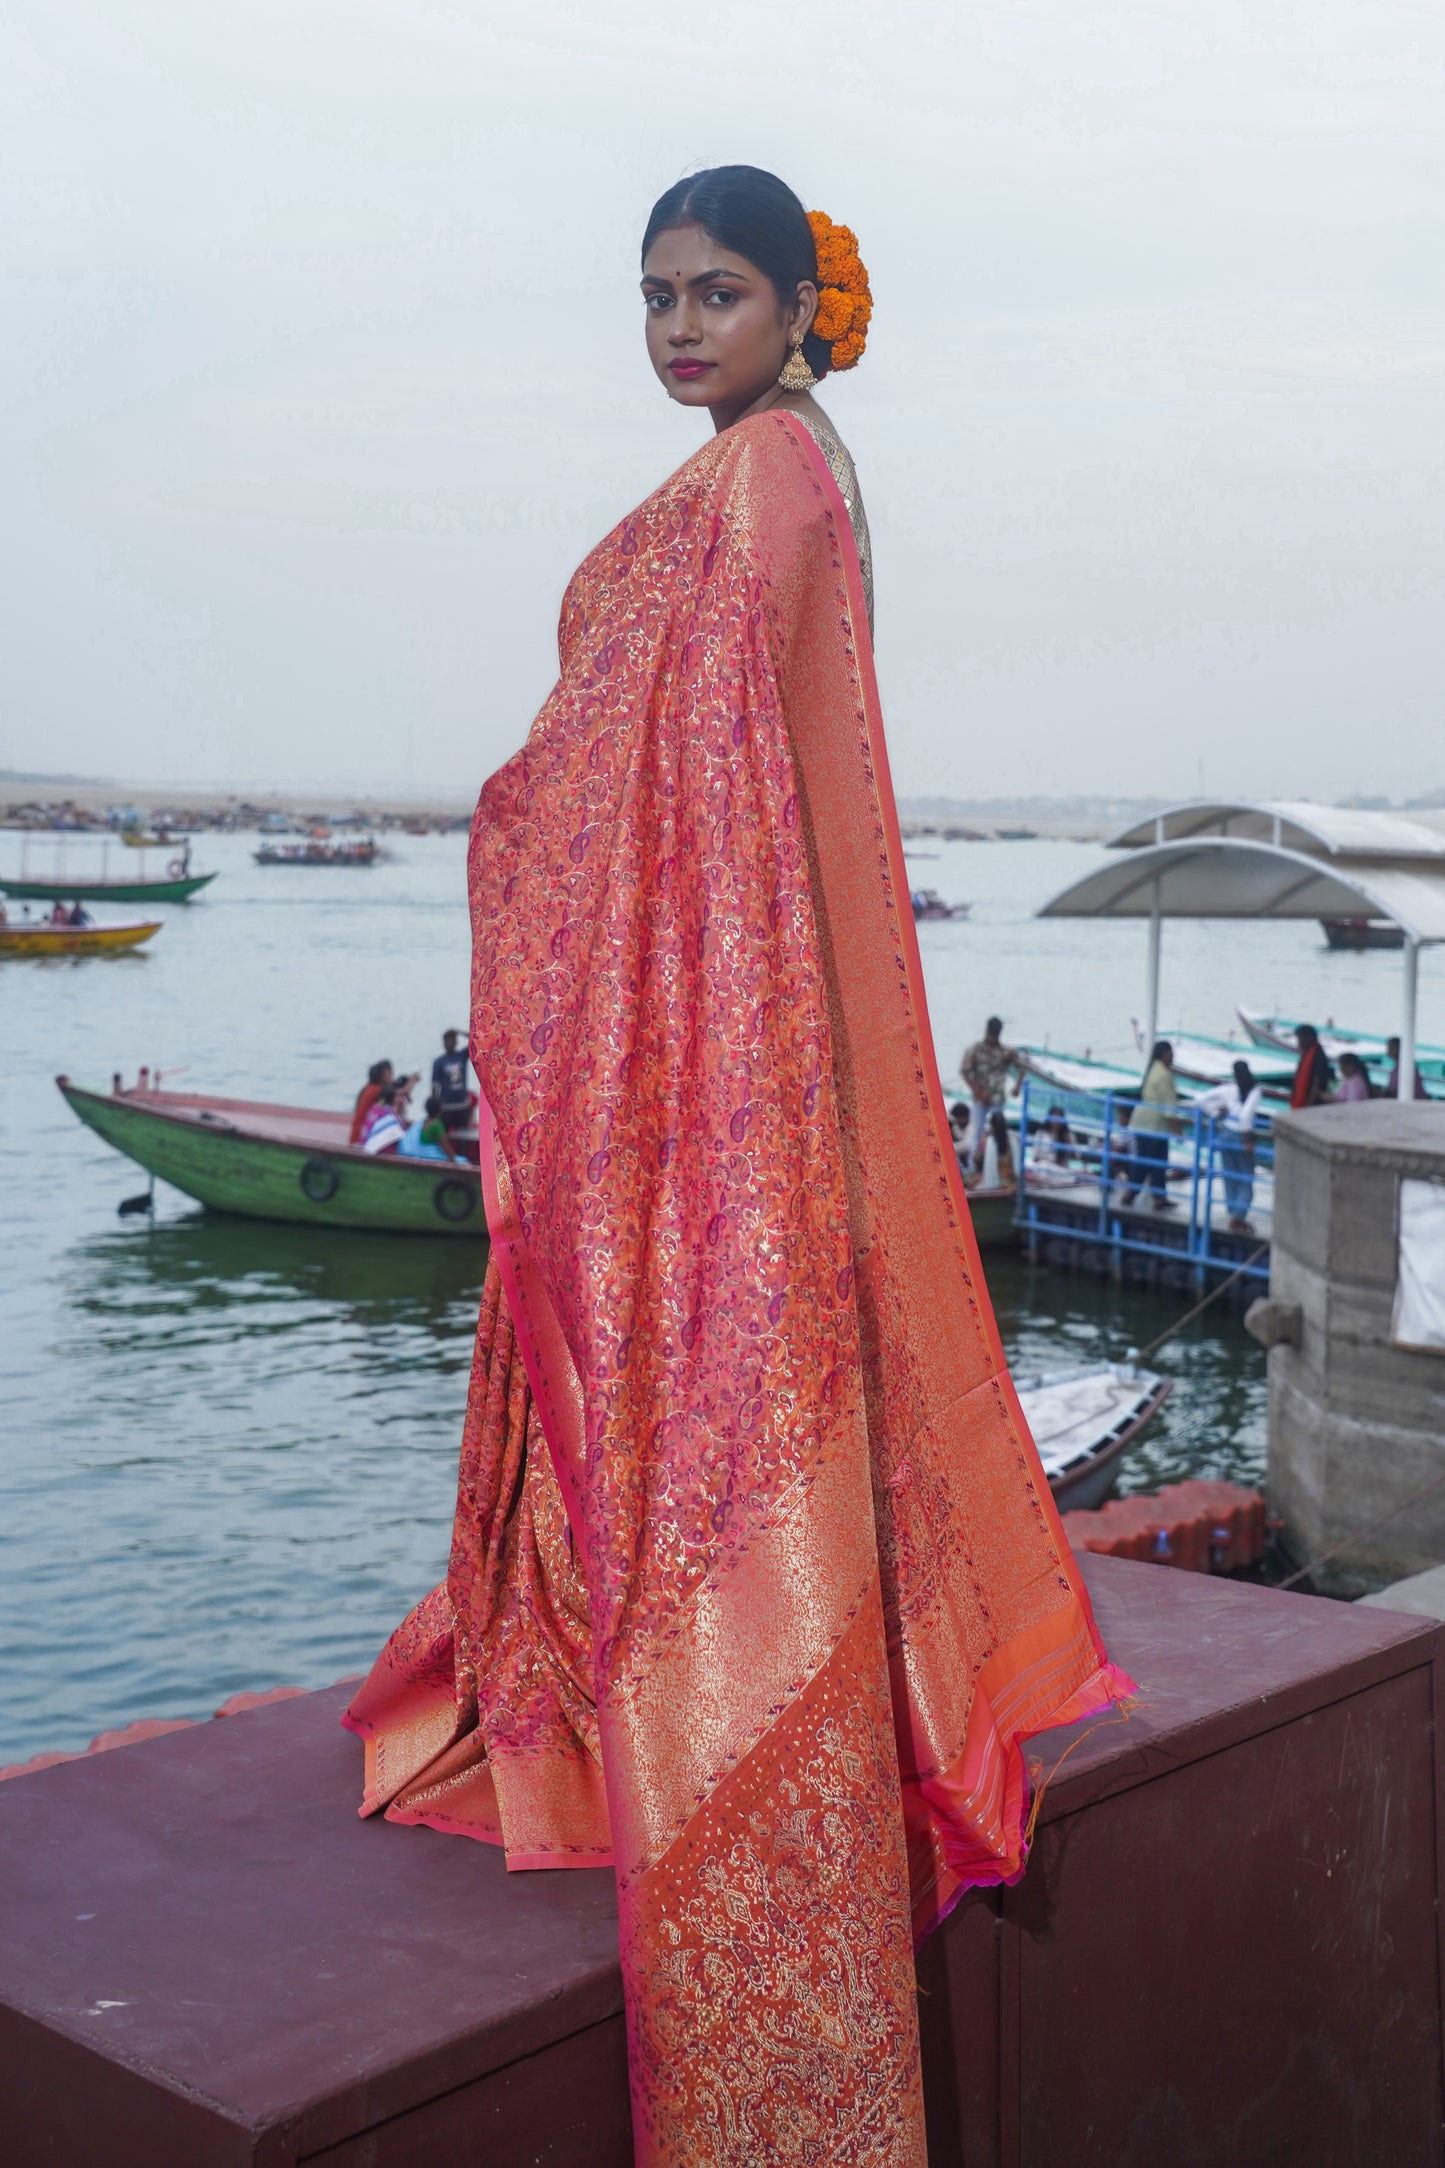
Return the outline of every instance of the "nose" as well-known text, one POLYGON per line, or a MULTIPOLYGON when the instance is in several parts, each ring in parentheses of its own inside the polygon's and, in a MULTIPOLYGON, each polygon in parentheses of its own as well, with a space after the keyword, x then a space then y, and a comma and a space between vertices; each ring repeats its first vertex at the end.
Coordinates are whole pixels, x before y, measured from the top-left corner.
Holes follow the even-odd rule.
POLYGON ((672 313, 672 318, 668 331, 668 345, 675 348, 697 345, 701 336, 701 330, 691 297, 680 301, 672 313))

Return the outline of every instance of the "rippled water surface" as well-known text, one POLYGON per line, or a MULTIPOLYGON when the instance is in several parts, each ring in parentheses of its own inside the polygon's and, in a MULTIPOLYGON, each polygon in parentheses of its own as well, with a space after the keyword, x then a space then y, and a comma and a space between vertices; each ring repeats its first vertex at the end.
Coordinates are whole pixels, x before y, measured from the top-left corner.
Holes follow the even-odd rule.
MULTIPOLYGON (((385 1053, 407 1068, 429 1065, 444 1025, 464 1023, 468 958, 463 838, 397 839, 386 863, 363 871, 256 868, 252 838, 200 838, 195 858, 223 875, 200 903, 172 911, 148 954, 59 965, 0 963, 8 1090, 0 1147, 6 1241, 0 1249, 0 1761, 83 1744, 98 1730, 147 1714, 202 1715, 239 1688, 322 1683, 364 1666, 405 1609, 442 1576, 481 1265, 470 1240, 361 1236, 209 1217, 164 1189, 153 1224, 115 1211, 145 1177, 76 1122, 53 1087, 56 1071, 103 1087, 114 1069, 182 1068, 185 1088, 322 1105, 348 1104, 369 1062, 385 1053)), ((1122 1056, 1143 982, 1142 929, 1033 921, 1036 905, 1095 861, 1093 846, 1025 842, 931 846, 915 877, 976 906, 972 920, 921 929, 944 1074, 989 1009, 1002 1010, 1011 1036, 1122 1056)), ((1314 928, 1178 927, 1166 932, 1165 1017, 1223 1032, 1236 1000, 1394 1029, 1398 960, 1327 955, 1314 928)), ((1258 1479, 1263 1468, 1263 1359, 1235 1322, 1191 1327, 1157 1356, 1182 1382, 1122 1479, 1134 1489, 1201 1469, 1258 1479)), ((1009 1351, 1028 1370, 1117 1353, 1162 1331, 1184 1303, 1048 1274, 1006 1257, 989 1268, 1009 1351)), ((1422 1035, 1445 1038, 1440 983, 1422 971, 1422 1035)), ((2 836, 0 871, 17 863, 18 839, 2 836)))

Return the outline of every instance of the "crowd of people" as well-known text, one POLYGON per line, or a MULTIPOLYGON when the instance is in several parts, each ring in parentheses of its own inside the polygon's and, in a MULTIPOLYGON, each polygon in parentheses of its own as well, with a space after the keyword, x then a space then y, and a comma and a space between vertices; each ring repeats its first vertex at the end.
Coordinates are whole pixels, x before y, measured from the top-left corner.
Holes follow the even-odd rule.
POLYGON ((447 1029, 442 1038, 442 1051, 432 1063, 429 1086, 420 1115, 413 1114, 412 1099, 421 1080, 421 1071, 399 1076, 391 1059, 374 1061, 354 1103, 348 1141, 366 1155, 456 1161, 465 1155, 457 1148, 460 1136, 473 1129, 479 1096, 469 1087, 467 1050, 461 1033, 447 1029))
POLYGON ((33 924, 64 928, 85 928, 93 926, 95 921, 79 900, 69 905, 57 900, 50 911, 38 920, 33 920, 29 905, 23 905, 20 920, 12 923, 5 900, 0 897, 0 927, 16 923, 22 926, 33 924))
MULTIPOLYGON (((1125 1207, 1146 1199, 1152 1210, 1165 1215, 1178 1209, 1168 1193, 1170 1139, 1196 1110, 1215 1122, 1226 1210, 1231 1231, 1250 1233, 1257 1141, 1262 1121, 1263 1087, 1245 1058, 1234 1060, 1231 1079, 1192 1098, 1185 1110, 1175 1075, 1173 1043, 1163 1038, 1152 1045, 1136 1095, 1118 1098, 1108 1157, 1121 1186, 1118 1202, 1125 1207)), ((959 1069, 971 1097, 950 1107, 950 1124, 966 1188, 1016 1187, 1017 1171, 1005 1113, 1007 1095, 1020 1092, 1026 1067, 1018 1051, 1004 1044, 1002 1019, 989 1017, 982 1037, 966 1048, 959 1069)), ((1388 1075, 1377 1085, 1360 1055, 1345 1051, 1332 1063, 1313 1025, 1303 1024, 1297 1030, 1298 1059, 1288 1098, 1291 1109, 1399 1097, 1400 1039, 1386 1041, 1388 1075)), ((1045 1120, 1031 1129, 1032 1163, 1060 1168, 1097 1158, 1071 1130, 1063 1105, 1052 1104, 1045 1120)), ((1417 1100, 1430 1097, 1417 1071, 1413 1090, 1417 1100)))

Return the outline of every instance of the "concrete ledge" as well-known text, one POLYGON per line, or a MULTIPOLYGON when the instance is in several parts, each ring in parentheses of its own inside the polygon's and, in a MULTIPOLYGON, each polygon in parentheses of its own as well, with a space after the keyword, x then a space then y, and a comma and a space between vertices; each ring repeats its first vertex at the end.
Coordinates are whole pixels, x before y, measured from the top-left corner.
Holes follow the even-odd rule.
MULTIPOLYGON (((1441 2161, 1442 2069, 1436 1886, 1439 1629, 1430 1622, 1102 1558, 1083 1562, 1110 1651, 1141 1680, 1140 1708, 1033 1741, 1029 1757, 1047 1783, 1033 1861, 1016 1890, 974 1893, 924 1952, 922 2016, 932 2161, 940 2168, 1113 2168, 1175 2160, 1199 2168, 1441 2161)), ((332 1690, 18 1778, 0 1789, 0 2079, 7 2168, 294 2168, 440 2168, 457 2161, 497 2168, 629 2168, 631 2150, 612 1876, 592 1870, 508 1876, 492 1847, 356 1818, 360 1749, 336 1725, 345 1690, 332 1690)))
POLYGON ((1378 1591, 1357 1600, 1364 1604, 1445 1622, 1445 1565, 1438 1565, 1398 1581, 1378 1591))

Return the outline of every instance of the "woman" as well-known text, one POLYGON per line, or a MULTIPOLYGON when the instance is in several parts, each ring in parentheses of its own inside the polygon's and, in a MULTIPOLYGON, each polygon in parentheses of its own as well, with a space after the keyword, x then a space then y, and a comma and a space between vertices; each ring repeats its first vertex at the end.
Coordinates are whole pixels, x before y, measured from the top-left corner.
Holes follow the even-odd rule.
POLYGON ((654 208, 642 249, 647 351, 671 398, 711 414, 715 436, 584 561, 563 603, 560 677, 523 750, 484 786, 472 834, 473 1045, 492 1256, 482 1300, 449 1579, 395 1633, 348 1715, 368 1744, 364 1809, 504 1844, 511 1867, 613 1864, 617 1876, 637 2159, 648 2164, 806 2162, 923 2168, 912 1945, 971 1884, 1015 1878, 1024 1863, 1022 1737, 1119 1693, 1010 1385, 978 1266, 930 1045, 872 669, 866 527, 852 465, 810 387, 861 354, 870 301, 853 239, 756 168, 721 168, 677 185, 654 208))
POLYGON ((1341 1081, 1336 1096, 1337 1103, 1351 1103, 1369 1101, 1374 1095, 1374 1090, 1363 1062, 1359 1056, 1345 1051, 1339 1058, 1341 1081))
POLYGON ((426 1100, 424 1114, 411 1122, 396 1148, 399 1157, 456 1161, 458 1156, 451 1142, 442 1101, 438 1092, 432 1092, 426 1100))
POLYGON ((1057 1167, 1066 1167, 1074 1160, 1077 1143, 1062 1106, 1055 1104, 1050 1106, 1046 1119, 1036 1134, 1036 1154, 1041 1164, 1051 1164, 1057 1167))
POLYGON ((1303 1110, 1329 1102, 1332 1096, 1333 1071, 1314 1026, 1304 1022, 1297 1027, 1296 1038, 1299 1058, 1291 1089, 1290 1104, 1292 1110, 1303 1110))
POLYGON ((1248 1215, 1253 1196, 1255 1132, 1263 1092, 1246 1060, 1236 1059, 1231 1082, 1208 1091, 1196 1101, 1196 1108, 1219 1123, 1223 1181, 1231 1231, 1250 1232, 1248 1215))
MULTIPOLYGON (((1177 1109, 1179 1097, 1173 1074, 1172 1043, 1159 1039, 1152 1048, 1140 1090, 1139 1103, 1132 1116, 1131 1131, 1134 1142, 1134 1173, 1139 1189, 1154 1188, 1153 1209, 1158 1213, 1175 1209, 1167 1194, 1168 1137, 1178 1129, 1177 1109)), ((1129 1204, 1136 1193, 1131 1188, 1121 1200, 1129 1204)))
POLYGON ((394 1080, 390 1080, 379 1087, 377 1095, 362 1121, 359 1141, 362 1152, 368 1156, 377 1157, 398 1152, 403 1144, 407 1129, 406 1109, 401 1085, 394 1080))

